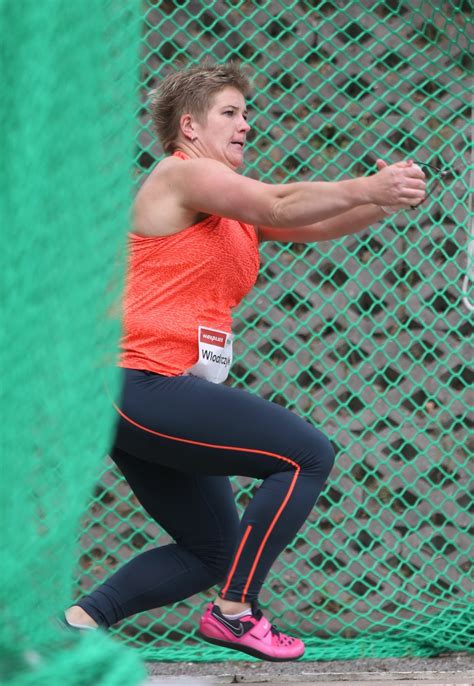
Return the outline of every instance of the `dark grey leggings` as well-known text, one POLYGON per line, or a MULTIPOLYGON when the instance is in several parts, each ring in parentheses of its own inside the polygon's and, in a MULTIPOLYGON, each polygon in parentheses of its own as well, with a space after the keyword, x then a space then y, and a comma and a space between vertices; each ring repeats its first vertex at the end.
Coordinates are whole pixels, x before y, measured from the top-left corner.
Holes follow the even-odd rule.
POLYGON ((125 565, 92 593, 78 602, 101 626, 109 626, 129 615, 175 602, 188 597, 217 583, 221 583, 220 597, 237 601, 256 601, 268 571, 279 554, 292 540, 306 519, 323 487, 333 464, 334 452, 325 435, 288 410, 243 391, 189 376, 167 377, 144 371, 124 370, 124 382, 116 438, 112 456, 143 507, 176 542, 140 554, 125 565), (229 480, 230 475, 250 476, 262 481, 239 522, 229 480))

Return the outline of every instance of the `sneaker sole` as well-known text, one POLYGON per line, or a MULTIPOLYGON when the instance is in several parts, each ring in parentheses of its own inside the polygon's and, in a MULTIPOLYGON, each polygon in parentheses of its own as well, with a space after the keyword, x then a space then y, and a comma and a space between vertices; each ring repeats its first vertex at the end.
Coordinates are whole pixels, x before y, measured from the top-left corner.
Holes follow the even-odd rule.
POLYGON ((241 645, 226 641, 208 637, 199 630, 197 630, 196 634, 205 641, 209 643, 248 654, 252 656, 266 661, 279 662, 294 661, 299 659, 303 656, 304 652, 300 655, 296 657, 281 658, 268 655, 250 647, 241 645))

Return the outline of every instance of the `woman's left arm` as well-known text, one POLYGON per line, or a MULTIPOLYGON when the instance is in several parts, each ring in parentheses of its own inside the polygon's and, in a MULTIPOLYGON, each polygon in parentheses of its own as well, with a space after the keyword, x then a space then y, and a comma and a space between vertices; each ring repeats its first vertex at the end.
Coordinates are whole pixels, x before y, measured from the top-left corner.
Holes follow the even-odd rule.
POLYGON ((270 241, 308 243, 325 240, 329 240, 356 233, 361 231, 373 224, 387 218, 387 213, 377 204, 362 205, 337 216, 311 225, 291 228, 278 228, 261 226, 257 227, 259 242, 270 241))

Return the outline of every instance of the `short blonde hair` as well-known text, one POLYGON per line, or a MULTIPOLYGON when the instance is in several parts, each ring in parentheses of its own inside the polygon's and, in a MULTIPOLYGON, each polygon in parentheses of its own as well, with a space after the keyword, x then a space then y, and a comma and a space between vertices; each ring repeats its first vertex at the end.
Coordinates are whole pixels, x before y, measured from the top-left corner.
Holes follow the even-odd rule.
POLYGON ((200 65, 187 67, 183 70, 168 75, 156 89, 150 92, 151 102, 151 111, 153 126, 165 152, 172 154, 175 150, 180 127, 180 119, 183 114, 189 113, 202 120, 207 113, 211 105, 213 96, 220 91, 227 87, 232 87, 238 90, 246 97, 250 95, 251 87, 249 78, 245 73, 242 67, 233 62, 218 64, 210 62, 205 62, 200 65))

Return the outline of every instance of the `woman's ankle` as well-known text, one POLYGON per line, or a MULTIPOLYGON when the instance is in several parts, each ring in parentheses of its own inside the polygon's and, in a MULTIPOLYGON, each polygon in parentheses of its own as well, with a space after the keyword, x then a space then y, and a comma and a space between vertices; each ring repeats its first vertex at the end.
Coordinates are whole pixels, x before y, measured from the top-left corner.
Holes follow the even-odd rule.
POLYGON ((251 603, 243 603, 235 601, 227 600, 217 597, 214 604, 218 606, 221 612, 225 615, 235 615, 245 611, 251 609, 251 603))
POLYGON ((65 614, 67 622, 73 626, 82 627, 98 628, 98 624, 79 606, 75 605, 66 610, 65 614))

